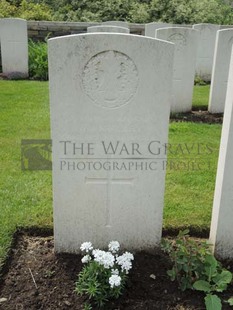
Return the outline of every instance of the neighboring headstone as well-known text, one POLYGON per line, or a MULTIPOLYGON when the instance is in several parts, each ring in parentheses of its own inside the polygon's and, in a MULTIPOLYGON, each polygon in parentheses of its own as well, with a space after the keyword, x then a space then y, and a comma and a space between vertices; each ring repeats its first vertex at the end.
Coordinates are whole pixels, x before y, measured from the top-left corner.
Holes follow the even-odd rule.
POLYGON ((157 29, 164 28, 173 27, 192 28, 192 26, 191 25, 183 24, 173 24, 158 22, 154 22, 146 24, 145 25, 145 36, 146 36, 150 37, 155 38, 155 32, 157 29))
POLYGON ((171 109, 171 112, 175 113, 191 111, 192 107, 192 101, 193 89, 195 74, 195 68, 196 58, 198 39, 198 31, 193 29, 177 27, 178 28, 173 27, 169 28, 156 29, 156 38, 164 40, 171 42, 175 44, 174 64, 173 71, 173 97, 171 109))
POLYGON ((212 76, 210 91, 209 104, 208 110, 212 113, 223 113, 225 104, 227 85, 231 53, 233 42, 233 29, 228 29, 226 30, 219 30, 217 33, 213 65, 212 76))
POLYGON ((172 24, 166 23, 157 22, 153 22, 151 23, 145 24, 145 36, 155 38, 155 33, 157 29, 164 28, 172 27, 172 24))
POLYGON ((15 19, 7 18, 5 19, 0 19, 0 35, 1 49, 2 69, 3 73, 7 75, 10 74, 14 74, 18 76, 21 75, 21 77, 28 77, 28 48, 27 25, 27 21, 22 19, 14 18, 15 19))
POLYGON ((231 54, 231 61, 228 82, 226 100, 220 148, 220 152, 219 157, 214 199, 210 235, 210 241, 213 245, 215 254, 224 259, 233 258, 233 226, 232 222, 233 218, 233 51, 231 54))
POLYGON ((220 30, 226 29, 230 29, 233 28, 233 25, 220 25, 220 30))
POLYGON ((87 33, 105 32, 120 33, 130 33, 129 28, 113 26, 109 26, 107 25, 105 26, 101 25, 103 26, 96 26, 88 27, 87 29, 87 33))
POLYGON ((209 81, 211 80, 211 76, 213 64, 214 51, 216 36, 217 31, 221 28, 219 25, 210 24, 206 24, 202 23, 204 24, 197 24, 193 25, 193 29, 195 29, 200 31, 197 55, 196 66, 196 75, 205 81, 209 81))
POLYGON ((130 250, 152 249, 159 244, 161 236, 165 178, 164 161, 166 154, 159 151, 168 139, 168 130, 172 85, 172 73, 174 45, 164 41, 133 35, 101 33, 60 37, 49 40, 49 65, 52 137, 53 143, 53 178, 55 251, 60 252, 79 252, 80 243, 91 240, 96 247, 103 248, 111 240, 118 240, 123 248, 130 250))
POLYGON ((129 28, 129 23, 125 21, 105 21, 107 22, 102 22, 102 25, 116 26, 119 27, 129 28))

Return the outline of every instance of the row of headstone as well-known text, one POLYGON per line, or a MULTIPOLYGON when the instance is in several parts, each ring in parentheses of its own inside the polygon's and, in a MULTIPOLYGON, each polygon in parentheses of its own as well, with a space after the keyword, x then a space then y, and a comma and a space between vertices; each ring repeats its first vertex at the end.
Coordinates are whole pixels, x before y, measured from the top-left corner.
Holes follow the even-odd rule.
MULTIPOLYGON (((193 28, 199 30, 199 36, 193 34, 191 30, 192 25, 181 25, 183 26, 164 23, 151 23, 145 25, 145 36, 156 37, 176 43, 174 67, 174 82, 172 107, 171 112, 177 113, 190 111, 191 107, 193 87, 192 86, 194 78, 193 67, 196 58, 196 74, 208 81, 211 76, 211 70, 213 75, 210 93, 209 106, 210 113, 222 113, 224 109, 224 105, 226 93, 227 76, 230 58, 231 44, 233 43, 232 36, 233 29, 223 30, 218 31, 218 29, 230 28, 233 26, 224 26, 205 24, 194 25, 193 28), (171 26, 168 31, 162 29, 171 26), (215 43, 216 32, 217 38, 215 43), (182 89, 186 89, 185 93, 182 89)), ((0 19, 0 32, 1 48, 2 70, 5 74, 17 74, 21 77, 28 77, 28 58, 27 35, 27 25, 25 20, 19 19, 0 19)), ((115 21, 105 22, 101 26, 88 27, 87 33, 96 32, 104 32, 129 33, 129 24, 126 22, 115 21)))
POLYGON ((175 113, 191 111, 194 76, 193 66, 195 66, 195 74, 206 81, 211 81, 208 111, 212 113, 223 113, 225 104, 226 92, 231 50, 233 42, 233 26, 222 25, 202 24, 193 25, 192 28, 198 30, 194 36, 190 25, 185 25, 186 28, 175 25, 164 23, 151 23, 146 25, 146 36, 155 37, 169 41, 174 42, 176 46, 175 51, 173 91, 173 99, 171 111, 175 113))
POLYGON ((191 25, 181 24, 172 24, 166 23, 154 22, 145 25, 145 35, 154 38, 155 36, 156 30, 161 28, 180 27, 192 28, 199 31, 198 47, 196 65, 196 75, 206 81, 211 81, 211 76, 213 64, 215 42, 216 38, 216 34, 218 30, 233 28, 233 25, 226 25, 204 24, 206 23, 200 24, 191 25))
POLYGON ((27 22, 26 20, 14 18, 14 19, 7 18, 5 19, 0 19, 0 40, 1 56, 2 72, 7 75, 11 75, 18 78, 24 78, 28 77, 28 45, 27 26, 27 22))
POLYGON ((198 43, 198 47, 196 59, 196 67, 195 71, 197 76, 206 81, 211 81, 212 64, 213 62, 214 48, 216 33, 220 28, 220 25, 206 24, 202 24, 188 25, 182 24, 176 25, 178 24, 161 23, 150 23, 145 25, 145 35, 154 38, 157 29, 171 27, 181 27, 192 28, 199 31, 198 43))

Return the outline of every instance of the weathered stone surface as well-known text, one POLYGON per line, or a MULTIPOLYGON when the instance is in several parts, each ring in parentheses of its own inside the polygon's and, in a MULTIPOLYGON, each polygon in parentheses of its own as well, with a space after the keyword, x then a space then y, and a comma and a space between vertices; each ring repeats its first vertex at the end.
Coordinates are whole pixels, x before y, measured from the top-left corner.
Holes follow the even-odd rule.
POLYGON ((233 53, 231 53, 231 61, 228 82, 227 89, 226 102, 220 147, 220 152, 219 156, 217 173, 215 191, 211 224, 210 237, 210 241, 214 246, 214 251, 217 256, 223 258, 233 258, 233 227, 232 223, 233 215, 233 143, 233 53))
POLYGON ((55 248, 57 252, 79 252, 80 243, 91 240, 96 247, 104 248, 110 240, 118 240, 123 248, 130 250, 148 250, 158 245, 161 237, 165 176, 165 152, 158 152, 168 138, 168 128, 171 99, 174 44, 168 42, 132 35, 105 33, 98 33, 63 37, 49 40, 49 65, 52 137, 53 141, 53 175, 55 248))
POLYGON ((223 113, 224 111, 226 95, 227 85, 231 53, 233 41, 233 28, 230 29, 220 30, 217 33, 215 48, 214 58, 212 74, 212 78, 210 90, 209 105, 208 110, 212 113, 223 113))
POLYGON ((210 81, 211 80, 211 76, 213 64, 214 50, 217 31, 221 28, 220 27, 219 25, 210 24, 206 24, 202 23, 204 24, 197 24, 193 25, 193 29, 200 31, 199 36, 199 37, 196 66, 196 75, 200 77, 202 79, 206 81, 210 81))
POLYGON ((117 26, 103 25, 101 26, 96 26, 88 27, 87 29, 87 33, 106 32, 119 33, 130 33, 129 28, 121 27, 117 26))
POLYGON ((3 73, 8 74, 12 72, 18 72, 22 74, 27 77, 28 75, 28 43, 27 28, 27 24, 26 20, 16 18, 16 19, 7 18, 5 19, 0 19, 0 31, 1 49, 2 67, 3 73))
POLYGON ((168 41, 174 43, 175 45, 174 65, 173 70, 173 97, 171 109, 171 112, 175 113, 186 112, 191 111, 192 107, 192 100, 195 71, 196 58, 198 37, 198 31, 190 28, 174 27, 169 28, 162 28, 156 30, 156 38, 168 41))
POLYGON ((103 22, 102 25, 107 25, 120 27, 129 28, 129 23, 124 21, 105 21, 107 22, 103 22))
POLYGON ((192 28, 192 26, 191 25, 183 24, 175 24, 167 23, 157 22, 153 22, 151 23, 145 24, 145 36, 146 36, 150 37, 155 38, 155 32, 156 30, 161 28, 176 27, 188 28, 192 28))

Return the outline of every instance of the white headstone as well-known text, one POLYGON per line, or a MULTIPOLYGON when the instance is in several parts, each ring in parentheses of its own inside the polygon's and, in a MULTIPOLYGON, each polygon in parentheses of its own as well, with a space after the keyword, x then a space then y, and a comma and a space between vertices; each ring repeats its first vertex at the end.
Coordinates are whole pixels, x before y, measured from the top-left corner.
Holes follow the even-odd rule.
POLYGON ((116 26, 119 27, 129 28, 129 23, 125 21, 105 21, 107 22, 103 22, 102 25, 116 26))
POLYGON ((191 25, 183 24, 174 24, 158 22, 153 22, 151 23, 145 24, 145 36, 146 36, 150 37, 155 38, 155 32, 156 30, 161 28, 176 27, 188 28, 192 28, 192 26, 191 25))
POLYGON ((210 241, 214 246, 214 251, 216 255, 222 258, 233 258, 233 186, 233 53, 232 52, 227 91, 226 102, 222 132, 219 157, 214 199, 210 236, 210 241))
POLYGON ((233 25, 220 25, 220 30, 224 29, 228 29, 233 28, 233 25))
POLYGON ((10 73, 20 73, 22 77, 28 77, 28 48, 27 25, 27 21, 25 20, 16 18, 16 19, 7 18, 5 19, 0 19, 0 35, 1 49, 2 67, 3 73, 9 74, 10 73))
POLYGON ((225 104, 227 85, 231 53, 233 42, 233 29, 228 29, 226 30, 219 30, 217 33, 213 65, 212 76, 210 91, 209 104, 208 110, 212 113, 223 113, 225 104))
POLYGON ((164 28, 172 27, 172 24, 159 22, 154 22, 146 24, 145 25, 145 36, 155 38, 155 33, 157 29, 164 28))
POLYGON ((105 32, 120 33, 130 33, 129 28, 113 26, 111 26, 105 25, 107 26, 101 25, 103 26, 92 26, 87 28, 87 33, 105 32))
POLYGON ((196 66, 196 75, 200 77, 202 79, 206 81, 210 81, 211 80, 211 76, 213 64, 214 51, 216 36, 217 31, 221 28, 220 27, 219 25, 210 24, 206 24, 202 23, 204 24, 197 24, 193 25, 193 29, 199 30, 200 31, 197 55, 196 66))
POLYGON ((172 28, 164 28, 156 30, 156 38, 165 40, 171 42, 175 44, 174 64, 173 71, 173 97, 171 109, 171 112, 175 113, 191 111, 192 107, 192 101, 193 89, 195 74, 195 68, 197 48, 198 38, 198 31, 192 29, 179 27, 175 28, 171 27, 172 28))
POLYGON ((118 240, 124 248, 129 250, 150 249, 159 244, 161 236, 164 193, 165 173, 163 160, 166 156, 162 151, 162 145, 168 140, 168 126, 171 100, 173 55, 174 47, 171 43, 134 35, 98 33, 92 34, 66 36, 49 40, 49 65, 52 137, 53 141, 53 175, 55 248, 57 252, 79 252, 80 242, 91 241, 99 248, 105 247, 109 240, 118 240))

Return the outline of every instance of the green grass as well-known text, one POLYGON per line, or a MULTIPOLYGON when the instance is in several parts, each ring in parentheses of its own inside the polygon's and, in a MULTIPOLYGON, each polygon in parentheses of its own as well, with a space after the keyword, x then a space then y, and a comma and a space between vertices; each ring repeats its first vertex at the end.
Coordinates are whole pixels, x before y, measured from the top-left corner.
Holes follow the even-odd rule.
MULTIPOLYGON (((4 259, 11 242, 13 232, 19 227, 52 227, 52 194, 51 171, 21 171, 21 139, 50 139, 49 115, 48 82, 16 81, 0 81, 0 263, 4 259)), ((211 209, 212 204, 221 127, 220 125, 214 125, 187 123, 171 123, 170 128, 169 141, 172 145, 171 151, 176 154, 169 154, 169 159, 172 160, 173 166, 169 166, 167 171, 164 220, 164 228, 190 226, 208 228, 210 223, 211 209), (210 162, 210 168, 204 165, 203 170, 191 171, 177 168, 178 160, 193 160, 193 158, 205 162, 210 162), (202 143, 204 150, 207 143, 213 150, 211 154, 198 155, 195 149, 188 155, 184 148, 186 143, 195 145, 202 143), (183 145, 175 152, 177 143, 183 145)), ((208 86, 195 87, 194 101, 202 103, 200 92, 208 93, 208 86)))
POLYGON ((171 123, 169 130, 169 142, 172 144, 171 151, 168 157, 168 161, 166 181, 165 207, 164 214, 164 228, 174 228, 193 226, 197 228, 197 230, 208 229, 210 224, 212 203, 213 198, 217 163, 221 130, 221 125, 193 123, 171 123))
POLYGON ((210 85, 200 86, 198 86, 198 85, 194 87, 193 98, 193 110, 207 110, 208 108, 209 93, 210 89, 210 85))
POLYGON ((20 147, 21 143, 21 139, 38 139, 50 137, 49 116, 48 84, 41 82, 17 81, 0 81, 0 260, 5 257, 6 252, 11 243, 13 233, 17 227, 38 226, 52 226, 52 205, 51 182, 51 171, 21 171, 21 152, 20 147))

